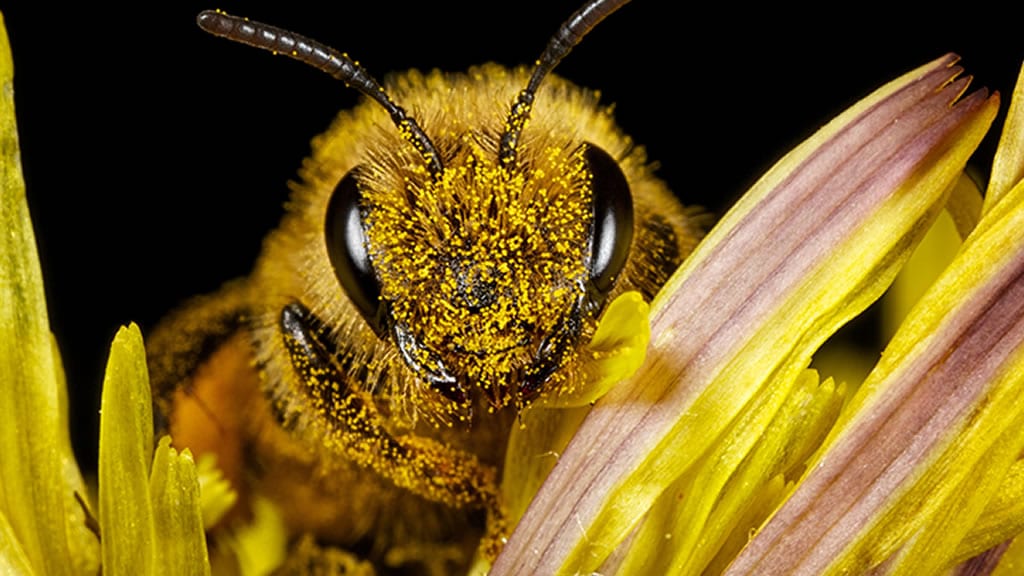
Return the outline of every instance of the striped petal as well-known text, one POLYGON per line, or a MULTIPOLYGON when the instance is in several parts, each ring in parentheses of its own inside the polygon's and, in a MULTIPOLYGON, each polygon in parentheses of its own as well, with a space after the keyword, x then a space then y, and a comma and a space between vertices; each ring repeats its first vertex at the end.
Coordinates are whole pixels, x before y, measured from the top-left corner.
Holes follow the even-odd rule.
POLYGON ((729 569, 731 574, 860 573, 886 562, 883 571, 891 573, 933 573, 984 549, 957 551, 958 547, 998 495, 1024 447, 1024 184, 1018 184, 990 209, 955 260, 914 309, 884 353, 882 359, 851 404, 850 415, 811 472, 729 569))
MULTIPOLYGON (((748 407, 777 413, 788 395, 775 390, 777 383, 792 383, 808 366, 811 355, 830 334, 880 295, 941 208, 949 190, 994 117, 999 100, 981 90, 960 99, 967 86, 952 54, 927 65, 881 88, 815 134, 771 169, 720 222, 664 289, 652 306, 652 345, 638 374, 603 397, 589 414, 523 518, 494 567, 494 574, 592 572, 625 539, 665 489, 709 454, 748 407)), ((763 419, 756 425, 767 427, 771 419, 763 419)))

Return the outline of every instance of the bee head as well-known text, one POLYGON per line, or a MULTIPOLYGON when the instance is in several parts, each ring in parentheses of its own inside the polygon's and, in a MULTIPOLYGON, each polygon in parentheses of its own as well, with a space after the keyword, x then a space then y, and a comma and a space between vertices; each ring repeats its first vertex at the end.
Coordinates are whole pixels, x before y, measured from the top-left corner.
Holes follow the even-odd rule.
POLYGON ((543 392, 557 392, 563 381, 559 369, 573 361, 584 329, 601 308, 625 262, 632 233, 632 207, 628 186, 614 159, 593 145, 531 147, 513 170, 502 163, 497 155, 467 140, 447 162, 439 177, 408 169, 403 172, 397 159, 354 169, 340 181, 329 206, 326 225, 328 250, 342 287, 380 337, 392 340, 408 368, 423 382, 457 405, 466 404, 473 389, 482 392, 490 405, 497 408, 512 403, 523 406, 543 392))
POLYGON ((598 147, 587 143, 521 146, 520 139, 530 117, 536 93, 545 77, 595 25, 629 0, 593 0, 571 16, 554 35, 510 108, 497 138, 481 137, 478 131, 439 148, 413 118, 407 114, 367 72, 342 53, 289 31, 216 12, 203 12, 198 25, 213 34, 295 58, 339 78, 381 106, 397 129, 394 150, 399 163, 378 158, 352 169, 340 179, 327 206, 325 227, 327 252, 342 289, 380 339, 392 342, 412 375, 450 403, 449 414, 464 413, 473 389, 480 390, 494 409, 513 403, 521 407, 546 391, 558 391, 560 369, 573 361, 585 327, 600 311, 626 261, 633 233, 632 202, 628 184, 616 160, 598 147))

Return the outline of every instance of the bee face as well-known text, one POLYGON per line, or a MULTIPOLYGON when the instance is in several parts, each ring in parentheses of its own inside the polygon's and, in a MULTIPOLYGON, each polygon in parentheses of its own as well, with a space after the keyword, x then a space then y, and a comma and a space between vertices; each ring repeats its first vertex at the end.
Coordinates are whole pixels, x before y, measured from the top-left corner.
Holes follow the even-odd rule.
POLYGON ((582 153, 553 147, 531 167, 510 171, 498 165, 496 148, 482 148, 466 133, 466 141, 438 179, 388 174, 381 183, 368 176, 363 187, 364 218, 369 256, 375 269, 390 335, 410 370, 458 403, 473 388, 481 389, 496 408, 502 407, 523 378, 533 378, 543 363, 561 364, 562 358, 548 355, 541 346, 548 337, 579 323, 586 279, 591 210, 590 178, 582 153))
POLYGON ((200 15, 200 25, 209 31, 306 61, 352 84, 368 101, 339 115, 327 131, 315 139, 280 227, 268 236, 253 275, 195 303, 169 318, 151 338, 150 364, 158 410, 179 445, 211 446, 223 462, 239 463, 227 475, 244 488, 279 502, 293 535, 307 533, 345 549, 372 542, 374 561, 382 561, 389 551, 430 543, 474 541, 484 532, 473 509, 488 513, 482 551, 493 558, 507 532, 498 486, 503 449, 511 421, 527 404, 585 386, 589 343, 607 303, 630 289, 652 298, 700 235, 692 217, 653 175, 642 149, 618 129, 595 93, 547 74, 584 33, 623 2, 591 1, 565 25, 533 71, 486 64, 462 74, 408 72, 380 86, 349 58, 292 33, 211 12, 200 15), (213 362, 231 369, 205 369, 213 362))

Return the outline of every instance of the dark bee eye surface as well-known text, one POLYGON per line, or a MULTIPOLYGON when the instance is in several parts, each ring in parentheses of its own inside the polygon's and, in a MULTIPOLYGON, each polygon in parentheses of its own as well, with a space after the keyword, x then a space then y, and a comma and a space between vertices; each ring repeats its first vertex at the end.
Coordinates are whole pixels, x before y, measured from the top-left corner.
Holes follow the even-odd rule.
POLYGON ((384 309, 380 299, 380 285, 366 248, 366 235, 360 208, 361 194, 358 186, 357 169, 353 169, 343 177, 335 189, 327 208, 325 228, 328 255, 337 278, 348 296, 379 337, 385 333, 384 309))
POLYGON ((616 278, 622 270, 628 257, 633 234, 633 208, 631 192, 627 181, 616 160, 599 147, 588 143, 584 156, 592 176, 593 223, 590 239, 590 254, 588 295, 594 308, 599 310, 614 286, 616 278))

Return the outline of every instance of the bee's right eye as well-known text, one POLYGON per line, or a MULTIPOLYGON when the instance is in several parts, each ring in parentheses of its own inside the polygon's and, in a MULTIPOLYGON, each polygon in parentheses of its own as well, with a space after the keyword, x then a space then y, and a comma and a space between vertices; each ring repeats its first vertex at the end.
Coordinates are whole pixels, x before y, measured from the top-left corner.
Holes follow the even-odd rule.
POLYGON ((328 255, 336 276, 346 293, 378 336, 386 334, 385 309, 380 298, 380 285, 367 250, 366 235, 360 206, 361 196, 357 180, 358 168, 350 171, 344 176, 336 187, 327 208, 325 228, 328 255))

